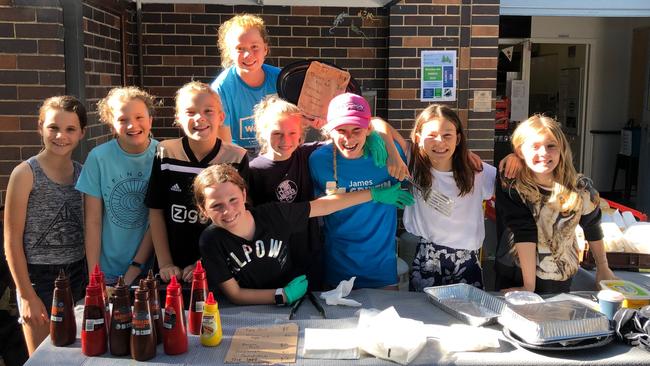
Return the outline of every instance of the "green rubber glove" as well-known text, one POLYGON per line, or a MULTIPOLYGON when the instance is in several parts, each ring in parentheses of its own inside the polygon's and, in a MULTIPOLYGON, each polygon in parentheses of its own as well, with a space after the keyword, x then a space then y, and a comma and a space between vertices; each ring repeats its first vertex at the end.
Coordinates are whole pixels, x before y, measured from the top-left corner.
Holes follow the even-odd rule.
POLYGON ((375 202, 393 205, 401 209, 405 206, 409 206, 414 204, 414 199, 411 193, 407 191, 401 189, 400 182, 390 187, 376 188, 370 188, 372 200, 375 202))
POLYGON ((305 275, 302 275, 295 278, 286 285, 283 289, 287 300, 287 304, 289 305, 296 301, 305 295, 307 290, 308 282, 305 275))
POLYGON ((367 157, 369 154, 372 158, 375 166, 380 168, 385 166, 388 156, 384 142, 376 131, 372 131, 367 137, 364 145, 363 152, 363 156, 367 157))

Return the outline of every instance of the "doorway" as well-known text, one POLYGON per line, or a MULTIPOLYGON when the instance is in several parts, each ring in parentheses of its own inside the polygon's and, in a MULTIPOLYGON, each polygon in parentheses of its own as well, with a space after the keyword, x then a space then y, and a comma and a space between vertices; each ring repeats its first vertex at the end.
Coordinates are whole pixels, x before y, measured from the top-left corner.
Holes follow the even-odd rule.
POLYGON ((497 117, 499 113, 499 101, 508 105, 509 122, 507 126, 497 121, 495 135, 495 163, 509 152, 509 136, 516 124, 531 115, 539 113, 556 118, 561 123, 573 154, 573 161, 577 171, 582 171, 584 163, 586 92, 587 88, 589 57, 589 44, 571 43, 557 43, 527 39, 499 39, 499 59, 497 69, 497 117))
POLYGON ((578 171, 582 171, 583 165, 584 124, 585 82, 587 59, 587 45, 581 44, 531 43, 530 76, 529 115, 538 113, 553 117, 561 123, 573 154, 573 163, 578 171))

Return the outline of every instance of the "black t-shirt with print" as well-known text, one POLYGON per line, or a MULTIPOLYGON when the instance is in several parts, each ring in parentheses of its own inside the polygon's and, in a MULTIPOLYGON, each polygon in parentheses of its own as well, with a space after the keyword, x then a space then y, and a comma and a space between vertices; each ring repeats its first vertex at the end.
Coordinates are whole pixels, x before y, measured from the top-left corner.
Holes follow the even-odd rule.
MULTIPOLYGON (((323 142, 313 142, 300 145, 286 161, 274 161, 262 156, 258 156, 250 162, 250 187, 249 192, 254 205, 258 205, 270 202, 306 202, 314 199, 313 185, 309 168, 309 158, 310 154, 325 143, 323 142)), ((292 237, 292 242, 305 245, 291 245, 291 254, 294 266, 301 273, 306 273, 309 279, 310 288, 321 290, 322 274, 322 243, 318 218, 311 218, 305 230, 295 233, 292 237)))
POLYGON ((292 233, 305 229, 309 217, 310 207, 309 201, 289 204, 285 203, 271 203, 258 206, 250 209, 256 225, 255 232, 252 240, 247 240, 214 225, 210 225, 201 235, 199 245, 210 289, 216 291, 217 285, 232 278, 237 280, 241 288, 268 289, 283 287, 296 275, 291 260, 290 245, 304 245, 304 243, 290 243, 292 233))

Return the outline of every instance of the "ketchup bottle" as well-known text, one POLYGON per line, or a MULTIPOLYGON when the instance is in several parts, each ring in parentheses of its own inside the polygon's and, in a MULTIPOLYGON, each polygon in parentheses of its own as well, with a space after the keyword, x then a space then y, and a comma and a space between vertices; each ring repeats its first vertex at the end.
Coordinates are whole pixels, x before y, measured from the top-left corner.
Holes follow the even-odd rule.
POLYGON ((74 312, 74 302, 69 281, 62 268, 58 276, 55 281, 55 286, 53 294, 53 299, 51 311, 50 334, 51 341, 54 346, 65 346, 74 343, 76 339, 76 324, 74 312))
POLYGON ((105 313, 101 289, 94 276, 92 276, 89 284, 86 289, 84 312, 82 326, 81 338, 82 352, 87 356, 97 356, 105 353, 107 349, 107 333, 105 319, 105 313))
POLYGON ((191 293, 189 313, 188 327, 191 334, 199 335, 201 330, 203 308, 205 300, 207 296, 207 286, 206 273, 202 266, 200 259, 196 264, 195 268, 193 272, 193 277, 191 293))
POLYGON ((104 274, 101 270, 99 264, 96 264, 91 275, 91 279, 94 275, 96 282, 100 288, 102 293, 102 297, 105 310, 105 319, 107 324, 110 323, 110 312, 109 299, 107 293, 105 282, 105 278, 104 274))
POLYGON ((132 322, 131 302, 130 300, 129 287, 125 285, 123 276, 119 276, 115 289, 112 295, 112 310, 109 333, 110 353, 116 356, 124 356, 130 354, 130 338, 132 322))
POLYGON ((182 303, 182 297, 181 288, 177 281, 175 276, 172 276, 166 292, 166 299, 164 313, 164 318, 162 336, 163 340, 164 352, 169 355, 175 355, 187 352, 188 348, 188 340, 186 328, 182 314, 184 311, 182 303))
POLYGON ((138 361, 146 361, 156 356, 156 341, 154 331, 154 325, 151 318, 149 302, 149 291, 145 284, 144 280, 140 280, 140 286, 135 292, 135 299, 133 307, 133 316, 130 343, 131 354, 132 358, 138 361))
POLYGON ((162 343, 162 337, 163 321, 161 312, 161 308, 159 299, 158 282, 155 278, 153 274, 153 270, 150 269, 147 276, 145 280, 146 285, 149 290, 149 300, 151 312, 152 320, 154 324, 154 329, 156 336, 157 344, 162 343))

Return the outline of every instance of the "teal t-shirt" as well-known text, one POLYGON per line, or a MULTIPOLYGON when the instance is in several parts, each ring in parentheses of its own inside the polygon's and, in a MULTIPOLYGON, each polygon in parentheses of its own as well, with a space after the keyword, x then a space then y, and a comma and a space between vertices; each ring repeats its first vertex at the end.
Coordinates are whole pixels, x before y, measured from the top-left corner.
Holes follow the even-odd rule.
POLYGON ((139 154, 131 154, 124 152, 115 139, 108 142, 96 147, 89 153, 76 186, 79 191, 102 200, 103 207, 100 264, 108 279, 113 279, 126 272, 138 249, 144 235, 149 226, 148 209, 144 203, 153 160, 158 142, 152 139, 147 150, 139 154))
POLYGON ((245 148, 254 148, 258 146, 256 138, 253 111, 254 106, 262 100, 266 95, 278 93, 276 87, 278 76, 281 70, 277 67, 266 64, 261 66, 265 74, 265 79, 262 85, 254 88, 247 85, 240 77, 237 73, 235 67, 231 67, 221 72, 210 87, 219 94, 222 102, 225 114, 225 118, 224 125, 229 126, 231 130, 232 139, 232 143, 245 148))

